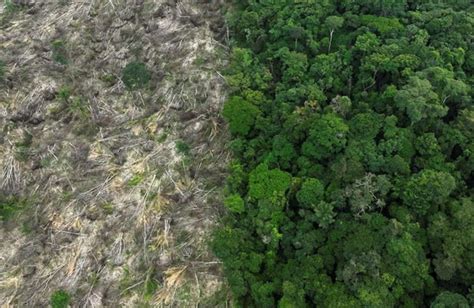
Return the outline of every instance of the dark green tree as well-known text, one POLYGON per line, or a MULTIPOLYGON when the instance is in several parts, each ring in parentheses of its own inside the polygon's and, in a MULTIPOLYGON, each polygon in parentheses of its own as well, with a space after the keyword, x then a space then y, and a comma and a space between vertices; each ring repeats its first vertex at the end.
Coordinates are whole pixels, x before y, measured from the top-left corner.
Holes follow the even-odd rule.
POLYGON ((327 158, 341 151, 345 147, 347 140, 347 135, 349 128, 341 118, 331 113, 332 114, 327 114, 316 120, 312 126, 307 139, 302 146, 302 152, 305 156, 319 160, 327 158))
POLYGON ((447 201, 448 197, 456 186, 455 180, 449 173, 433 171, 434 170, 423 170, 423 171, 412 176, 404 186, 402 194, 402 200, 407 207, 412 208, 417 213, 423 215, 427 213, 434 205, 440 205, 447 201))
POLYGON ((470 307, 469 303, 465 297, 459 294, 450 292, 448 291, 444 291, 437 296, 435 300, 431 303, 430 308, 468 308, 470 307))
POLYGON ((240 136, 246 136, 254 126, 256 120, 260 113, 260 111, 257 107, 238 96, 233 96, 228 102, 225 106, 223 112, 224 117, 226 118, 229 124, 230 131, 234 134, 240 136))

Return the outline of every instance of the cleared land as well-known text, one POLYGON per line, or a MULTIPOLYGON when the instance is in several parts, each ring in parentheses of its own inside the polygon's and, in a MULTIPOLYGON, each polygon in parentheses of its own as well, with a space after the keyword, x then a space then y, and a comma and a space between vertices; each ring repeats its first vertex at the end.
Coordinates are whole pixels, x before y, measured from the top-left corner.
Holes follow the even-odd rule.
POLYGON ((211 305, 222 285, 220 264, 210 252, 206 242, 219 217, 222 183, 225 179, 228 154, 224 149, 227 138, 222 132, 223 122, 219 116, 225 96, 225 83, 218 71, 224 66, 226 33, 222 19, 221 4, 198 3, 194 1, 111 1, 12 1, 0 10, 0 58, 4 72, 0 87, 0 198, 11 205, 10 216, 0 229, 0 306, 39 307, 47 305, 53 292, 62 289, 69 293, 74 306, 133 306, 142 305, 188 307, 201 303, 211 305), (141 77, 145 68, 145 79, 123 71, 131 63, 141 77), (131 90, 127 89, 127 80, 132 82, 131 90))

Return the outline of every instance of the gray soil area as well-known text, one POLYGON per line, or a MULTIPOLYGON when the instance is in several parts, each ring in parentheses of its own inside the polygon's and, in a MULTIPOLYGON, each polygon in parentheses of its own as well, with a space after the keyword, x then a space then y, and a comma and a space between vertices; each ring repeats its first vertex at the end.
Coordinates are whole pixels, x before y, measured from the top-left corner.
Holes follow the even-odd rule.
POLYGON ((70 294, 70 307, 213 307, 226 304, 227 296, 220 265, 209 248, 209 239, 222 214, 221 202, 229 155, 225 148, 228 139, 220 113, 226 94, 225 82, 220 72, 226 66, 227 33, 223 17, 224 4, 218 1, 164 0, 58 0, 52 1, 8 0, 0 8, 0 197, 15 205, 14 213, 0 225, 0 307, 49 307, 52 293, 62 290, 70 294))

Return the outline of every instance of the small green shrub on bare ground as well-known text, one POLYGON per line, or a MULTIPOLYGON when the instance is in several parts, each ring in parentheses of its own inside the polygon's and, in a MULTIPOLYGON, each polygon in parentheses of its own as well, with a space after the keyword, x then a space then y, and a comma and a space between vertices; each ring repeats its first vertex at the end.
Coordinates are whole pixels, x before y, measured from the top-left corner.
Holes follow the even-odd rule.
POLYGON ((52 57, 54 61, 60 64, 64 65, 68 64, 67 53, 65 42, 62 40, 56 40, 52 42, 52 57))
POLYGON ((4 5, 4 14, 11 14, 19 10, 20 8, 20 6, 12 2, 12 0, 4 0, 3 7, 4 5))
POLYGON ((182 154, 186 156, 190 154, 190 149, 191 151, 189 144, 182 140, 177 140, 176 143, 175 142, 177 152, 182 154))
POLYGON ((122 80, 129 91, 130 90, 137 90, 142 88, 146 86, 149 82, 151 78, 151 74, 146 67, 144 63, 138 62, 131 62, 125 66, 122 72, 122 80))
POLYGON ((3 12, 0 16, 0 26, 2 26, 8 23, 16 13, 23 9, 24 7, 23 5, 19 5, 15 3, 11 0, 3 0, 3 4, 0 4, 1 5, 3 5, 3 12))
POLYGON ((9 220, 14 217, 17 213, 27 205, 27 201, 14 197, 8 197, 4 195, 0 194, 0 222, 4 222, 9 220))
POLYGON ((53 308, 67 308, 69 305, 71 298, 71 297, 66 291, 62 290, 56 290, 51 296, 50 303, 52 307, 53 308))

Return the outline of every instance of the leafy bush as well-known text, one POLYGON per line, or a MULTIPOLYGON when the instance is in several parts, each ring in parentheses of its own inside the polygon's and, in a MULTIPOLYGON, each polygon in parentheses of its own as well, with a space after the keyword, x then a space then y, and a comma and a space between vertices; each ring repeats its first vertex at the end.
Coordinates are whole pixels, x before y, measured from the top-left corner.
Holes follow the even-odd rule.
POLYGON ((0 222, 10 220, 13 216, 14 218, 15 214, 26 206, 26 200, 22 200, 18 198, 14 197, 10 197, 0 194, 0 222))
POLYGON ((137 90, 142 88, 146 86, 149 82, 151 78, 151 74, 146 67, 144 63, 138 62, 129 62, 125 67, 122 72, 122 80, 127 88, 127 89, 132 90, 137 90))
POLYGON ((17 4, 11 0, 4 0, 3 6, 6 14, 11 14, 21 9, 20 5, 17 4))
POLYGON ((177 140, 175 144, 177 152, 182 154, 185 155, 189 155, 189 154, 191 150, 190 146, 185 142, 182 140, 177 140))
POLYGON ((62 86, 58 91, 57 96, 62 102, 67 103, 72 93, 71 89, 67 86, 62 86))
POLYGON ((71 298, 71 297, 66 291, 62 290, 56 290, 51 296, 50 303, 52 307, 53 308, 67 308, 69 305, 71 298))
POLYGON ((54 61, 60 64, 64 65, 68 64, 67 51, 64 40, 56 40, 52 42, 52 57, 54 61))

